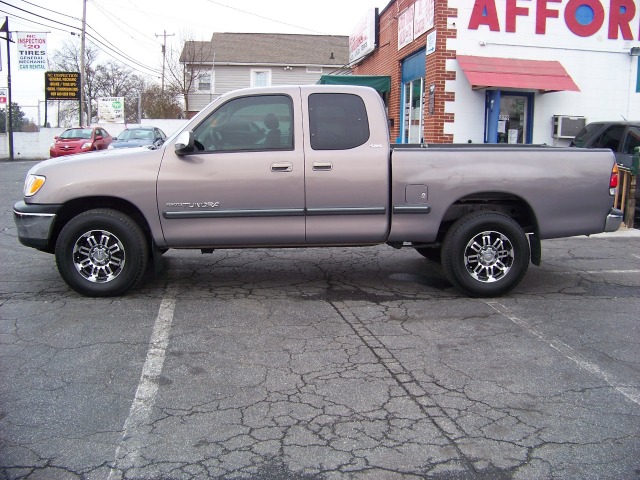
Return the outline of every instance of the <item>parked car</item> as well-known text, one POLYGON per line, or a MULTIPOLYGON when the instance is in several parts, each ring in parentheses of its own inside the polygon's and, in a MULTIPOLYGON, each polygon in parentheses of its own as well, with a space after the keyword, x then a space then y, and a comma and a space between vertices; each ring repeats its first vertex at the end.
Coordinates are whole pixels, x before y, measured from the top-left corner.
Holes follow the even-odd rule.
POLYGON ((50 147, 50 157, 56 157, 93 151, 107 149, 112 141, 111 135, 104 129, 100 127, 74 127, 66 130, 59 136, 54 137, 54 142, 50 147))
POLYGON ((148 126, 149 127, 138 127, 126 129, 113 139, 113 142, 109 145, 108 149, 125 148, 131 148, 145 146, 151 149, 155 149, 162 145, 166 139, 166 135, 160 128, 148 126))
MULTIPOLYGON (((618 164, 628 168, 632 167, 632 158, 636 147, 640 147, 640 121, 605 121, 601 122, 595 122, 587 124, 575 137, 570 146, 585 148, 610 148, 614 153, 618 164)), ((640 219, 640 182, 636 181, 635 198, 636 198, 635 217, 640 219)))

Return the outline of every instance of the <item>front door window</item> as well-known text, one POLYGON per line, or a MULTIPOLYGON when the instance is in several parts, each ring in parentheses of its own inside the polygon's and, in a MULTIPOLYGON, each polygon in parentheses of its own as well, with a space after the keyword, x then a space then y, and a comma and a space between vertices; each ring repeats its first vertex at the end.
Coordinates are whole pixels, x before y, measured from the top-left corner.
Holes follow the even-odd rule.
POLYGON ((528 125, 527 124, 528 97, 516 95, 505 95, 504 91, 500 97, 500 108, 498 124, 498 143, 521 144, 527 143, 526 134, 528 125))

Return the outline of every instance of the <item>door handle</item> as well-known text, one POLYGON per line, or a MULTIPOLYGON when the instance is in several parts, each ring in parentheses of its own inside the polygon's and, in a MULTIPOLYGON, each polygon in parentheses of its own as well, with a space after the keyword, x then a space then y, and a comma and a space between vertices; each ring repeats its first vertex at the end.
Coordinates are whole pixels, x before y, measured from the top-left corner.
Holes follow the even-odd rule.
POLYGON ((316 171, 331 171, 333 167, 331 162, 313 162, 313 170, 316 171))
POLYGON ((278 163, 273 163, 271 166, 271 171, 274 172, 288 172, 292 171, 293 166, 292 163, 288 162, 276 162, 278 163))

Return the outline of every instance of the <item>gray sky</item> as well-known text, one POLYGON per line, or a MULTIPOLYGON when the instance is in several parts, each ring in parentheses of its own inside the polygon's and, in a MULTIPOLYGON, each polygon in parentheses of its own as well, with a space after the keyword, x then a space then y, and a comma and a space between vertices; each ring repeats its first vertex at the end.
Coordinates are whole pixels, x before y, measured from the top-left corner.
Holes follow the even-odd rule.
MULTIPOLYGON (((184 0, 180 2, 164 0, 87 0, 87 37, 103 51, 100 61, 115 59, 135 69, 138 74, 159 78, 162 64, 161 47, 165 31, 167 35, 167 49, 180 49, 184 39, 209 40, 213 32, 283 33, 349 35, 370 8, 384 9, 389 0, 324 0, 320 1, 264 0, 184 0)), ((50 56, 65 40, 80 41, 71 32, 80 33, 83 0, 3 0, 0 4, 0 16, 9 18, 10 31, 35 32, 47 32, 47 49, 50 56)), ((37 119, 37 103, 44 100, 44 71, 18 71, 16 46, 12 44, 12 100, 19 103, 29 118, 37 119)), ((7 87, 6 42, 0 42, 2 69, 0 76, 0 86, 7 87)))

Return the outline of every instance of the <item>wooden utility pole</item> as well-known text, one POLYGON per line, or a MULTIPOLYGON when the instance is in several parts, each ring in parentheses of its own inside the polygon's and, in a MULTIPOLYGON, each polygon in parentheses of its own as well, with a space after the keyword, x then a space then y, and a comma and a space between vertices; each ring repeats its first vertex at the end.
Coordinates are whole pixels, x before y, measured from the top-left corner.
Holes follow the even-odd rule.
POLYGON ((163 38, 162 52, 163 56, 162 76, 161 83, 161 88, 162 94, 164 94, 165 84, 165 73, 166 45, 166 40, 167 36, 173 36, 176 34, 167 34, 165 29, 162 34, 155 34, 156 38, 162 36, 163 38))

